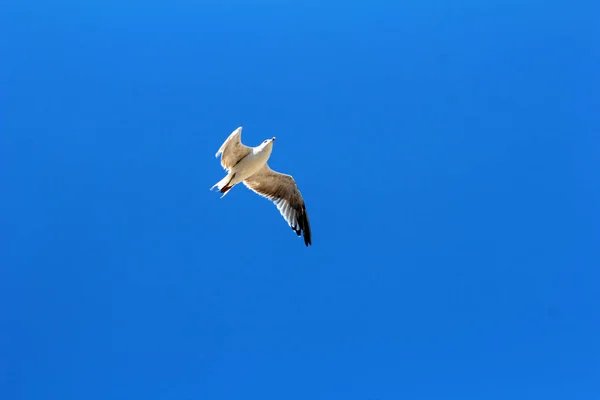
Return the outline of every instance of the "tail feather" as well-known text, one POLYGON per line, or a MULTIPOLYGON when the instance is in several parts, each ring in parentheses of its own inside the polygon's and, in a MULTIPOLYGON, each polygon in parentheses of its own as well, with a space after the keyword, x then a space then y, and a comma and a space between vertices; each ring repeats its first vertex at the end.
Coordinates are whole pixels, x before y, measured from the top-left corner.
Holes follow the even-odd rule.
POLYGON ((230 186, 228 185, 224 187, 219 191, 224 194, 220 197, 222 198, 226 195, 233 186, 235 186, 236 185, 232 185, 230 186))
POLYGON ((225 196, 228 192, 235 184, 231 185, 230 184, 230 183, 236 175, 234 174, 230 176, 229 174, 226 176, 210 188, 210 190, 212 190, 216 187, 222 194, 221 198, 225 196))

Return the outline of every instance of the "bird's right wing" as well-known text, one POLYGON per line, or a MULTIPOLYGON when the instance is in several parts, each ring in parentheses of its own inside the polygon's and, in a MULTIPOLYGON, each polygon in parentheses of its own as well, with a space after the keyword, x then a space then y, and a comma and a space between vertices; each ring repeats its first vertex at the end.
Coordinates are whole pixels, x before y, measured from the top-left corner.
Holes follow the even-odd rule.
POLYGON ((221 164, 224 169, 228 171, 251 152, 251 148, 241 143, 241 139, 242 127, 239 127, 232 132, 219 149, 215 156, 218 157, 221 153, 221 164))

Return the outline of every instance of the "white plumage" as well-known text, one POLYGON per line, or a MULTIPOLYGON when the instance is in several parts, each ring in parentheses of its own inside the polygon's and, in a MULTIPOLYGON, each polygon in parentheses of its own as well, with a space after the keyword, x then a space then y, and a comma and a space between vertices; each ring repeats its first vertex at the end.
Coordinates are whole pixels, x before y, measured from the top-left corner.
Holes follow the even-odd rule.
POLYGON ((228 174, 210 189, 217 187, 223 197, 236 185, 242 182, 247 187, 258 194, 274 202, 283 217, 291 228, 295 231, 298 236, 302 235, 306 246, 311 245, 311 231, 304 201, 295 181, 292 176, 274 171, 266 164, 271 154, 275 137, 266 140, 256 147, 248 147, 241 143, 242 127, 238 127, 228 137, 216 153, 216 157, 221 156, 221 164, 228 174))

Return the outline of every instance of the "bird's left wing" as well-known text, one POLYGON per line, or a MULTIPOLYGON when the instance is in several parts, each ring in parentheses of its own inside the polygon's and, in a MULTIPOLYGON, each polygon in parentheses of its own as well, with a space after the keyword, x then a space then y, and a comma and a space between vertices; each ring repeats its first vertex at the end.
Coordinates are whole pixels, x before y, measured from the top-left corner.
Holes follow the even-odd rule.
POLYGON ((311 229, 304 201, 295 181, 291 175, 284 174, 271 170, 267 163, 259 171, 243 182, 248 188, 260 195, 272 201, 276 206, 288 224, 296 233, 299 237, 302 233, 306 247, 311 245, 311 229))

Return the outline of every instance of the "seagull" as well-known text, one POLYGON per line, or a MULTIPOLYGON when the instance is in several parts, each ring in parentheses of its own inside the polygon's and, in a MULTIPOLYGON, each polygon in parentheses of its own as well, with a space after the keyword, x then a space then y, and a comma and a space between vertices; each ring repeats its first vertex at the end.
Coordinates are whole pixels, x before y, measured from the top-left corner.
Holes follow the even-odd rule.
POLYGON ((307 247, 311 244, 311 231, 304 200, 292 176, 274 171, 270 168, 267 162, 271 154, 275 137, 265 140, 258 147, 249 147, 241 143, 242 126, 231 133, 216 153, 215 157, 221 156, 221 165, 227 171, 227 175, 209 189, 217 188, 222 194, 221 199, 238 183, 242 183, 249 189, 273 202, 276 206, 285 220, 298 236, 303 235, 304 242, 307 247))

